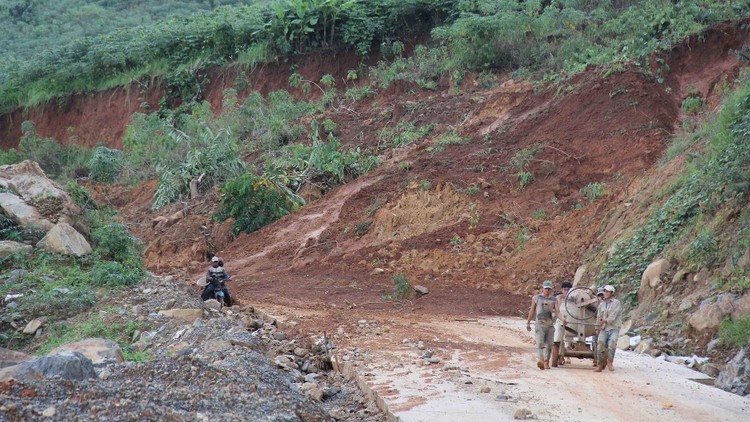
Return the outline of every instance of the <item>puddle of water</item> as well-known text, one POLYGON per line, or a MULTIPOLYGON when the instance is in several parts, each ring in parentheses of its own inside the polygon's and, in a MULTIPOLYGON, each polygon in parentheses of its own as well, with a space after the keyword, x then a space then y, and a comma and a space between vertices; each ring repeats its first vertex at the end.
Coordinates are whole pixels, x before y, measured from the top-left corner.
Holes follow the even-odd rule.
POLYGON ((715 385, 715 379, 713 378, 689 378, 690 381, 693 381, 704 385, 713 386, 715 385))

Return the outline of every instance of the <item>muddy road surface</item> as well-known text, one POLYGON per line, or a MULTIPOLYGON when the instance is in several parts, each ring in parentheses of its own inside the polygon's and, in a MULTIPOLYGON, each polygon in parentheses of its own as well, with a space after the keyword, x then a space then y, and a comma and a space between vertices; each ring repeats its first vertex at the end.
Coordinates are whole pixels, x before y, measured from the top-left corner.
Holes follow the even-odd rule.
POLYGON ((523 417, 530 419, 550 421, 689 421, 741 421, 750 413, 750 399, 740 397, 705 384, 706 375, 683 366, 632 352, 617 351, 614 372, 594 373, 591 360, 574 358, 564 367, 541 370, 537 368, 532 334, 525 331, 525 319, 521 316, 494 316, 423 313, 412 312, 408 302, 399 308, 391 304, 375 306, 382 309, 368 309, 364 306, 315 305, 285 298, 282 305, 267 296, 257 306, 278 319, 279 323, 303 334, 326 332, 336 346, 334 360, 339 370, 356 379, 392 420, 413 421, 500 421, 523 417))

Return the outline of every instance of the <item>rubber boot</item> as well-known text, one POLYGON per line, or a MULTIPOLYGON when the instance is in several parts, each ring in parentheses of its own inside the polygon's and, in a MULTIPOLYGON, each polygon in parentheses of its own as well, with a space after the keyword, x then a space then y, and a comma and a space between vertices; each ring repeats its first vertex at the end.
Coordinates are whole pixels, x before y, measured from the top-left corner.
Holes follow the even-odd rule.
POLYGON ((560 342, 554 342, 552 347, 552 351, 551 356, 552 356, 551 360, 552 360, 551 366, 554 367, 558 367, 559 359, 560 342))
POLYGON ((605 359, 601 359, 598 363, 596 368, 595 371, 596 372, 602 372, 602 371, 607 364, 607 360, 605 359))
POLYGON ((550 369, 550 364, 549 360, 548 360, 544 362, 544 365, 545 369, 550 369))
POLYGON ((609 371, 614 371, 613 363, 613 359, 608 361, 606 366, 609 371))
POLYGON ((544 361, 538 359, 537 366, 540 370, 544 370, 545 368, 544 361))

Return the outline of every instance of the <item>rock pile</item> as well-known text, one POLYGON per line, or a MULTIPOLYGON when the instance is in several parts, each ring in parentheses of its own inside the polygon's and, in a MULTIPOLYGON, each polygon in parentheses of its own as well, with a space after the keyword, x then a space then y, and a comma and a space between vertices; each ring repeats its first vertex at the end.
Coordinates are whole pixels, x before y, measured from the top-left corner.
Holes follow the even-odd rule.
POLYGON ((38 365, 41 360, 58 360, 60 356, 74 356, 93 372, 71 371, 75 376, 58 372, 15 372, 14 380, 0 383, 0 414, 12 420, 86 420, 95 419, 128 420, 334 420, 381 421, 385 418, 356 387, 354 383, 331 371, 327 354, 333 346, 329 339, 316 335, 296 336, 279 329, 277 322, 248 306, 227 308, 217 311, 204 306, 189 286, 176 283, 173 279, 152 277, 136 292, 130 292, 98 313, 111 320, 134 321, 144 328, 134 334, 130 349, 151 355, 153 360, 139 363, 118 361, 117 350, 107 350, 106 343, 91 340, 61 347, 58 354, 28 361, 2 370, 8 372, 27 366, 38 365), (96 365, 86 356, 101 357, 96 365))

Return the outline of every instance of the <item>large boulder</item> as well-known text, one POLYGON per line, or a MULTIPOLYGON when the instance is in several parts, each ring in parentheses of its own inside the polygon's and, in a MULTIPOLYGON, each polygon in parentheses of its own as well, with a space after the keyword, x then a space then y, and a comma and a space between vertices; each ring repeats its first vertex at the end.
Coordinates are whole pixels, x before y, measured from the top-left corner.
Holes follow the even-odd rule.
POLYGON ((0 259, 15 255, 26 254, 33 252, 33 246, 29 245, 23 243, 11 241, 0 241, 0 259))
POLYGON ((15 223, 24 227, 37 228, 46 231, 53 227, 53 223, 41 215, 35 208, 28 204, 20 197, 12 193, 4 192, 0 192, 0 207, 7 216, 12 219, 15 223))
POLYGON ((36 246, 48 251, 68 255, 73 255, 79 257, 92 253, 92 248, 86 239, 71 226, 65 223, 58 223, 46 234, 44 238, 39 241, 36 246))
POLYGON ((86 380, 92 378, 98 378, 91 360, 78 352, 63 352, 59 354, 37 358, 23 363, 0 370, 0 383, 11 379, 22 380, 39 380, 47 378, 59 377, 68 380, 86 380))
POLYGON ((16 193, 25 200, 28 201, 41 197, 62 198, 65 203, 72 203, 66 192, 56 183, 48 178, 38 164, 33 161, 27 160, 17 164, 0 166, 0 187, 10 190, 16 193))
POLYGON ((670 260, 660 259, 651 263, 644 271, 642 275, 640 287, 638 293, 638 301, 641 303, 649 303, 656 297, 656 290, 660 285, 662 281, 662 278, 671 266, 670 260))
POLYGON ((750 291, 748 291, 739 299, 735 303, 735 305, 731 316, 734 321, 738 320, 746 316, 750 315, 750 291))
POLYGON ((198 319, 202 317, 203 313, 202 309, 181 309, 177 309, 161 310, 157 314, 164 316, 181 320, 188 323, 194 323, 198 319))
POLYGON ((744 396, 750 394, 750 357, 747 353, 747 349, 743 348, 726 366, 724 370, 716 377, 715 385, 723 390, 744 396))
POLYGON ((708 299, 702 302, 697 311, 692 313, 688 320, 689 325, 694 329, 698 331, 702 331, 708 329, 718 327, 725 316, 729 315, 735 310, 735 296, 728 293, 717 296, 715 302, 708 299))
POLYGON ((80 208, 74 204, 69 195, 56 183, 48 178, 36 162, 26 160, 20 164, 0 166, 0 187, 9 190, 0 196, 0 205, 10 217, 19 224, 25 227, 35 227, 48 231, 56 222, 63 222, 72 223, 76 215, 80 214, 80 208))
POLYGON ((90 360, 94 366, 101 366, 113 363, 122 363, 124 360, 122 351, 120 347, 115 341, 99 338, 89 338, 77 342, 65 344, 51 351, 48 355, 53 355, 65 352, 78 352, 82 354, 90 360))

